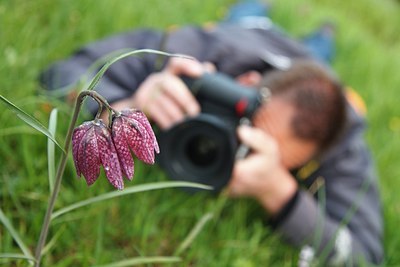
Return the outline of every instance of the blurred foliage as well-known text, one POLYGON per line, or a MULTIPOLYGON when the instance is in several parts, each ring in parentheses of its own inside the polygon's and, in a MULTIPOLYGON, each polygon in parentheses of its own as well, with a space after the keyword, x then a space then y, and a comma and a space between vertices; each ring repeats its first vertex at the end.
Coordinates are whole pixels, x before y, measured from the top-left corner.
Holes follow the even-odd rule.
MULTIPOLYGON (((37 81, 39 73, 52 62, 66 57, 79 47, 91 41, 139 27, 152 27, 160 29, 187 24, 201 24, 218 21, 223 17, 233 0, 205 0, 201 1, 183 0, 144 0, 128 1, 84 0, 80 1, 60 0, 0 0, 0 93, 47 126, 51 107, 59 108, 57 139, 62 144, 72 108, 64 102, 47 96, 37 81)), ((386 266, 400 265, 400 237, 397 228, 400 223, 400 197, 397 192, 400 182, 400 168, 397 162, 400 149, 400 108, 398 95, 400 60, 400 44, 399 39, 400 11, 399 0, 281 0, 271 2, 270 16, 282 28, 299 39, 327 20, 334 22, 337 29, 337 51, 333 67, 344 82, 355 89, 364 98, 368 108, 367 120, 369 126, 366 137, 371 147, 381 181, 381 192, 384 206, 386 266)), ((176 189, 166 189, 111 200, 57 218, 52 226, 49 239, 55 238, 44 257, 43 266, 86 266, 141 256, 171 255, 199 219, 205 214, 215 209, 221 199, 207 194, 189 195, 176 189)), ((28 245, 33 249, 38 237, 48 195, 46 139, 21 123, 12 113, 0 106, 0 205, 28 245)), ((248 200, 228 200, 215 218, 208 223, 187 252, 183 254, 183 266, 294 266, 298 251, 283 244, 263 223, 264 215, 256 204, 248 200)), ((76 179, 71 159, 68 164, 56 209, 87 198, 112 190, 103 176, 89 189, 83 180, 76 179)), ((138 163, 136 167, 136 179, 125 186, 154 181, 163 181, 167 178, 156 168, 149 168, 138 163)), ((19 252, 10 235, 0 225, 0 252, 19 252)), ((26 266, 23 262, 15 261, 13 266, 26 266)))

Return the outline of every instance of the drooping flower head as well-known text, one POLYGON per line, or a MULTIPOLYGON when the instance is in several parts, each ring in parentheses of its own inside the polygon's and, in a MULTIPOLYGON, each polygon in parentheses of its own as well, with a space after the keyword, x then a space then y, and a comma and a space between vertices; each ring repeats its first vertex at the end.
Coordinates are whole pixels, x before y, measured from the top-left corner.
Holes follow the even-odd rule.
POLYGON ((103 166, 107 177, 110 183, 117 189, 122 190, 124 186, 123 182, 121 169, 117 153, 109 129, 102 120, 97 120, 93 121, 85 122, 74 130, 72 140, 72 147, 75 166, 78 176, 84 176, 88 185, 93 184, 97 179, 100 173, 100 166, 103 166))
POLYGON ((159 153, 159 147, 153 130, 149 122, 144 113, 138 110, 131 110, 123 110, 119 115, 114 115, 112 123, 112 138, 118 154, 123 174, 129 179, 133 179, 134 169, 134 162, 131 154, 131 150, 135 154, 138 159, 148 164, 154 164, 155 160, 155 153, 159 153))
POLYGON ((93 184, 97 179, 100 173, 100 167, 103 165, 106 175, 110 183, 119 190, 122 190, 124 186, 122 175, 126 176, 131 181, 134 173, 134 163, 131 151, 135 154, 138 159, 150 164, 155 163, 155 153, 159 153, 159 147, 154 133, 149 122, 146 117, 141 111, 135 110, 124 110, 113 115, 111 127, 107 127, 101 119, 96 119, 93 121, 85 122, 74 130, 72 140, 74 162, 78 176, 84 176, 88 185, 93 184))

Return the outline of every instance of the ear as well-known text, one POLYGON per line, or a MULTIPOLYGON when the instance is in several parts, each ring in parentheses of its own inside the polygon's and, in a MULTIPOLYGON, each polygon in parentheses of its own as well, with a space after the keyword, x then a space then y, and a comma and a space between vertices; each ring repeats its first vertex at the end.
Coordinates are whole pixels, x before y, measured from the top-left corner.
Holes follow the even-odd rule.
POLYGON ((259 72, 255 71, 248 71, 236 77, 236 81, 242 85, 247 86, 255 86, 259 84, 261 82, 262 76, 259 72))

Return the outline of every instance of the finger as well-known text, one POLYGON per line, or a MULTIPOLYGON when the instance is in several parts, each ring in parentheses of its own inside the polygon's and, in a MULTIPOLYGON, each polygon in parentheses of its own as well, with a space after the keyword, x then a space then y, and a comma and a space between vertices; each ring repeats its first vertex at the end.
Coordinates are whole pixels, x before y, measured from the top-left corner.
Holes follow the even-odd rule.
POLYGON ((238 135, 241 141, 241 142, 250 147, 253 151, 257 152, 266 153, 277 152, 278 150, 278 146, 275 140, 270 136, 266 133, 260 129, 243 125, 239 127, 238 128, 238 135))
POLYGON ((182 121, 185 118, 186 114, 182 107, 177 104, 168 94, 159 94, 156 98, 152 100, 150 104, 146 107, 146 111, 151 118, 163 129, 168 128, 177 123, 182 121))
POLYGON ((156 105, 150 105, 148 106, 147 106, 145 111, 148 116, 152 118, 152 122, 153 120, 162 130, 169 128, 171 124, 170 120, 166 113, 164 113, 160 106, 156 105))
POLYGON ((198 61, 194 59, 180 58, 171 58, 168 63, 165 69, 168 72, 175 75, 186 75, 194 78, 199 77, 205 72, 203 65, 198 61))
POLYGON ((194 96, 183 82, 183 81, 176 77, 166 80, 164 84, 163 89, 166 94, 180 107, 183 112, 191 116, 197 115, 200 111, 200 106, 198 102, 194 96))
POLYGON ((162 112, 168 117, 171 124, 173 124, 182 121, 185 117, 185 113, 181 108, 180 106, 176 104, 176 102, 167 95, 166 94, 158 97, 156 101, 152 104, 159 107, 160 112, 162 112))
POLYGON ((217 71, 217 69, 215 65, 216 64, 214 64, 210 62, 203 62, 202 64, 205 71, 211 73, 213 73, 217 71))
POLYGON ((164 75, 161 73, 154 73, 150 75, 140 84, 140 86, 139 87, 134 94, 133 98, 134 106, 139 109, 145 110, 146 108, 148 112, 149 107, 154 100, 161 92, 161 86, 159 86, 161 80, 164 75))
POLYGON ((234 170, 233 168, 232 176, 228 185, 228 194, 231 196, 240 196, 245 194, 245 190, 247 189, 246 180, 246 176, 250 175, 246 172, 246 166, 243 166, 244 162, 242 161, 238 161, 235 165, 234 170))

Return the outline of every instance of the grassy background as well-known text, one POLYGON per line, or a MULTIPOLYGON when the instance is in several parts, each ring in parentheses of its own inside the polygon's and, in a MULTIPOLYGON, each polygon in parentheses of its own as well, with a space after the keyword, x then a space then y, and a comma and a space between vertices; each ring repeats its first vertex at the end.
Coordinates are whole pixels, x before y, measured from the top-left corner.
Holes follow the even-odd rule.
MULTIPOLYGON (((294 266, 297 258, 297 251, 284 245, 262 223, 262 217, 253 202, 246 200, 229 200, 225 203, 220 199, 206 195, 189 196, 174 188, 122 197, 67 214, 54 221, 49 237, 53 242, 43 260, 43 266, 86 266, 111 262, 138 256, 171 255, 199 219, 206 213, 218 209, 218 213, 205 227, 190 248, 183 255, 183 262, 178 266, 294 266)), ((337 54, 333 67, 346 83, 355 88, 364 98, 368 106, 369 131, 366 136, 377 163, 384 209, 386 266, 400 266, 400 235, 397 230, 400 222, 400 197, 397 192, 400 187, 400 168, 397 162, 400 149, 400 108, 397 88, 400 84, 400 37, 398 27, 400 23, 400 5, 398 1, 382 0, 275 0, 271 14, 275 22, 296 37, 306 34, 328 17, 337 24, 337 54)), ((0 0, 0 93, 47 125, 50 106, 37 82, 37 76, 42 69, 55 60, 67 57, 73 50, 86 43, 112 34, 143 26, 161 28, 189 23, 200 24, 221 19, 232 0, 175 0, 171 1, 159 0, 114 1, 98 0, 71 1, 67 0, 0 0)), ((43 217, 48 194, 46 138, 36 133, 0 105, 0 205, 29 246, 34 249, 43 217)), ((77 180, 70 159, 56 208, 112 190, 103 177, 94 185, 88 189, 83 180, 77 180)), ((157 169, 137 164, 136 179, 127 186, 166 179, 157 169)), ((51 104, 59 109, 57 138, 62 144, 70 114, 70 106, 54 100, 51 104)), ((0 253, 20 252, 10 236, 0 224, 0 253)), ((25 266, 23 261, 14 261, 12 266, 25 266)), ((0 265, 11 265, 0 260, 0 265)))

